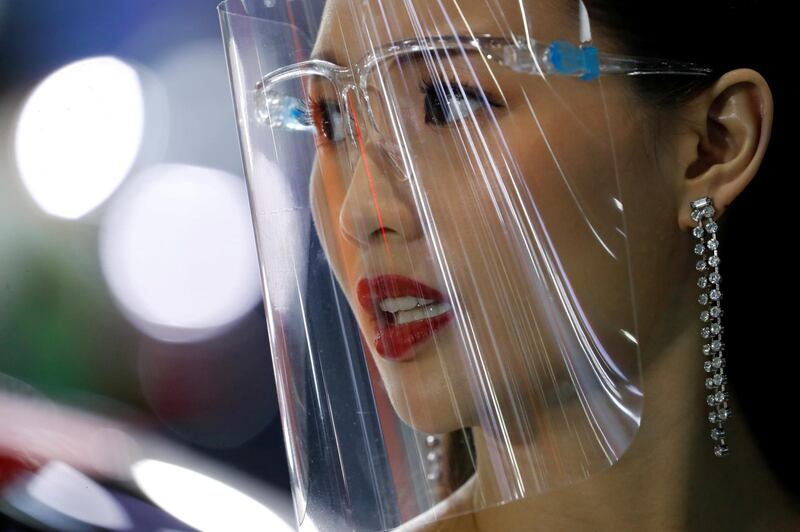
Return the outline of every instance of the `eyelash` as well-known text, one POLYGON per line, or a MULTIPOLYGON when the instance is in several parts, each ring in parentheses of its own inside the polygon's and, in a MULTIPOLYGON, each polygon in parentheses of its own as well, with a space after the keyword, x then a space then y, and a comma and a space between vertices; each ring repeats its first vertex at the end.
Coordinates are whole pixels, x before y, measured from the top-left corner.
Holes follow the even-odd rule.
MULTIPOLYGON (((473 98, 483 105, 483 98, 491 107, 503 107, 503 105, 496 102, 494 98, 487 92, 479 89, 473 85, 468 83, 460 82, 455 79, 448 80, 449 86, 455 95, 460 95, 462 89, 467 98, 473 98)), ((321 118, 325 108, 328 104, 329 100, 319 99, 312 95, 308 95, 308 101, 309 103, 308 107, 306 120, 320 128, 322 127, 321 118), (316 123, 319 116, 320 123, 316 123)), ((418 87, 421 93, 427 96, 432 91, 438 97, 439 93, 446 89, 437 90, 440 84, 435 84, 429 79, 421 79, 418 87)), ((455 122, 449 123, 445 122, 441 124, 436 124, 440 127, 447 127, 452 126, 455 122)), ((332 103, 338 108, 338 103, 332 103)), ((433 123, 428 121, 426 116, 426 123, 433 123)), ((341 110, 337 109, 341 113, 341 110)))
MULTIPOLYGON (((484 107, 486 102, 493 107, 503 107, 491 94, 486 91, 479 89, 475 86, 452 78, 443 83, 435 83, 429 78, 420 81, 419 89, 421 93, 426 95, 433 91, 437 98, 440 94, 449 95, 450 91, 457 96, 460 95, 462 90, 467 98, 472 98, 476 100, 484 107)), ((440 126, 452 126, 455 122, 440 124, 440 126)), ((426 118, 426 122, 430 123, 426 118)))
MULTIPOLYGON (((470 83, 460 82, 452 77, 448 83, 454 94, 460 95, 459 86, 463 89, 465 96, 474 98, 483 104, 483 97, 489 105, 493 107, 502 107, 490 93, 484 90, 479 89, 470 83)), ((420 81, 419 89, 424 95, 433 90, 437 94, 436 87, 431 79, 424 79, 420 81)), ((442 84, 444 90, 446 85, 442 84)))
MULTIPOLYGON (((318 128, 317 131, 322 127, 321 118, 325 108, 330 100, 319 99, 312 95, 308 96, 307 120, 318 128), (319 117, 320 123, 317 123, 317 117, 319 117)), ((318 145, 328 141, 319 141, 320 136, 318 133, 314 136, 318 145)), ((339 107, 337 102, 332 102, 337 108, 339 107)))

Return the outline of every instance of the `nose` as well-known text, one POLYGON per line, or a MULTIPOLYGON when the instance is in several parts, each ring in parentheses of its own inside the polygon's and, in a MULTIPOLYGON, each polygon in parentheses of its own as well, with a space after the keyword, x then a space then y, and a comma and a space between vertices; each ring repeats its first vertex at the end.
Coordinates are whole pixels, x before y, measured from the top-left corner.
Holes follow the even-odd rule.
POLYGON ((410 188, 394 174, 397 170, 382 145, 375 140, 362 138, 360 143, 357 138, 358 152, 349 186, 339 214, 340 229, 345 238, 359 246, 368 246, 374 241, 397 238, 407 241, 419 238, 422 234, 420 222, 415 210, 410 188))

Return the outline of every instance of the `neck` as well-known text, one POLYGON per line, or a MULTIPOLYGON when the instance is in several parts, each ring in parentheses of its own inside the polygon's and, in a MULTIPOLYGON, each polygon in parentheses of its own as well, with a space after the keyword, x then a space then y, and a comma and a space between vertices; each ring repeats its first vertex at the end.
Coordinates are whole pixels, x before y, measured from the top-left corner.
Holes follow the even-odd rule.
MULTIPOLYGON (((566 486, 538 492, 530 488, 538 485, 533 477, 526 478, 525 473, 537 472, 535 464, 523 464, 507 474, 510 479, 522 475, 520 484, 528 488, 509 505, 508 490, 497 490, 498 468, 491 461, 491 442, 479 427, 473 428, 478 466, 474 481, 473 501, 478 530, 529 530, 533 518, 546 530, 571 530, 591 522, 593 530, 639 529, 644 530, 691 530, 693 525, 724 530, 754 530, 785 529, 787 523, 800 524, 800 513, 771 472, 757 447, 754 436, 742 416, 734 388, 728 403, 734 414, 725 424, 730 455, 714 457, 704 382, 702 343, 697 324, 691 323, 671 337, 671 341, 656 355, 643 353, 650 361, 644 372, 644 408, 641 425, 629 448, 615 464, 566 486)), ((567 441, 574 436, 542 434, 538 441, 567 441)), ((527 456, 523 448, 515 449, 515 456, 527 456)))

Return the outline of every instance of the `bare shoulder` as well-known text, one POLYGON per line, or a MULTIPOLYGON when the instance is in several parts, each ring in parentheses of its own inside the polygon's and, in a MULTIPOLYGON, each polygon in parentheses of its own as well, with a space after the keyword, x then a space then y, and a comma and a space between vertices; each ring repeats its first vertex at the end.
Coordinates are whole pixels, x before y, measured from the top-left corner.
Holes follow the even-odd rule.
POLYGON ((426 511, 416 516, 395 529, 396 532, 471 532, 474 528, 474 523, 472 511, 472 496, 476 477, 473 476, 449 496, 426 511))

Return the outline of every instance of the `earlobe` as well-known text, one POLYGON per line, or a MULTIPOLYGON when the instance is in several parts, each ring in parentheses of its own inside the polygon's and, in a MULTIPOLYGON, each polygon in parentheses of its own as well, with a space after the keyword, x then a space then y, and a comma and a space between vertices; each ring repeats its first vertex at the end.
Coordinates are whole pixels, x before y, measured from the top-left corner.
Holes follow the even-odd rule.
POLYGON ((693 199, 704 196, 711 197, 716 207, 716 220, 720 217, 756 174, 765 153, 772 127, 773 100, 768 84, 759 73, 751 69, 737 69, 727 73, 695 100, 688 109, 692 114, 688 123, 694 124, 692 134, 686 135, 687 143, 683 151, 687 159, 679 163, 685 170, 679 185, 678 223, 681 230, 690 231, 694 225, 689 204, 693 199))

